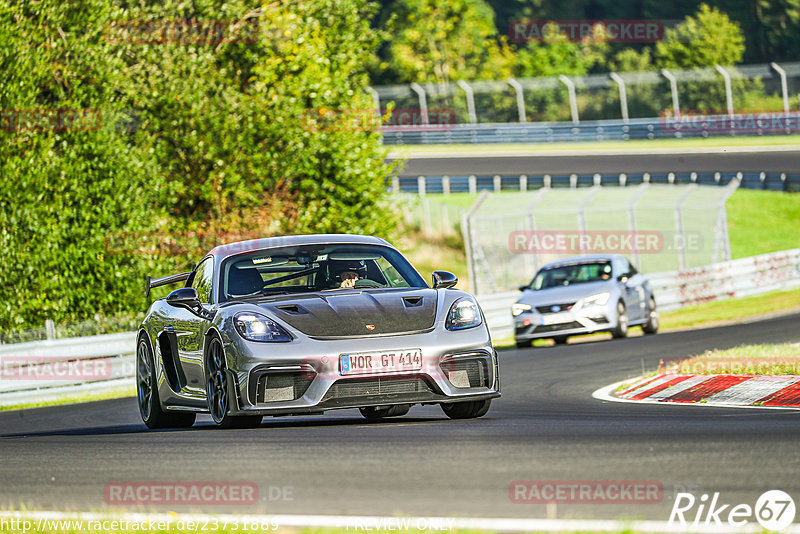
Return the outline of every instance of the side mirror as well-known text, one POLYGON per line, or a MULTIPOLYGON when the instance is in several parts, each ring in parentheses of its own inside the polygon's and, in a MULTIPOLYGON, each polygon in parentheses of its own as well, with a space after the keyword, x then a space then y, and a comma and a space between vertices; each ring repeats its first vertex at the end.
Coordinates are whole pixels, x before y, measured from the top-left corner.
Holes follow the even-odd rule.
POLYGON ((518 287, 519 291, 523 292, 528 289, 529 289, 529 286, 528 286, 523 285, 518 287))
POLYGON ((445 289, 454 287, 458 283, 458 278, 452 273, 445 271, 435 271, 432 273, 433 287, 435 289, 445 289))
POLYGON ((629 273, 623 273, 617 277, 617 280, 622 283, 625 284, 628 282, 629 278, 629 273))
POLYGON ((199 297, 197 292, 194 288, 188 287, 183 287, 172 292, 167 296, 166 301, 170 306, 185 308, 194 311, 201 307, 199 297))

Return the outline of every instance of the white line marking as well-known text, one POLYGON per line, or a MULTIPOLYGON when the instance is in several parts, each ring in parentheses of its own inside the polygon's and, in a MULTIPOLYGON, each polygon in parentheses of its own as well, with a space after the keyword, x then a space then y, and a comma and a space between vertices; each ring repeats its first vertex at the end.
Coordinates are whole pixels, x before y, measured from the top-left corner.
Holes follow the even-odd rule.
POLYGON ((769 410, 770 409, 796 411, 800 411, 800 407, 768 406, 738 405, 734 404, 720 403, 710 405, 707 403, 681 403, 665 401, 645 400, 635 400, 617 397, 612 394, 618 387, 630 382, 630 380, 624 380, 599 388, 592 393, 592 397, 598 400, 605 401, 626 403, 639 404, 654 404, 663 406, 667 405, 689 407, 689 406, 702 407, 715 407, 753 409, 769 410))
MULTIPOLYGON (((583 520, 571 520, 524 518, 479 518, 356 516, 312 515, 253 515, 174 513, 72 513, 53 511, 24 512, 18 511, 0 512, 0 519, 11 520, 46 521, 77 520, 86 522, 116 520, 132 523, 163 522, 173 525, 179 522, 211 523, 215 522, 241 525, 252 524, 276 524, 280 527, 319 527, 352 529, 357 532, 401 524, 402 519, 410 520, 411 527, 406 532, 465 530, 477 530, 507 532, 574 532, 597 531, 615 532, 630 531, 652 533, 730 533, 730 526, 724 524, 719 526, 707 525, 671 525, 667 521, 583 520)), ((736 533, 755 533, 764 531, 755 521, 736 529, 736 533)), ((800 524, 794 524, 782 532, 800 533, 800 524)))
POLYGON ((659 148, 599 149, 595 148, 567 150, 557 150, 549 151, 545 149, 535 150, 505 150, 501 151, 479 150, 466 152, 453 151, 431 152, 391 152, 387 155, 387 159, 456 159, 483 158, 492 157, 499 158, 522 157, 553 157, 570 156, 579 157, 602 156, 651 155, 665 154, 669 155, 692 154, 717 154, 795 152, 800 150, 799 145, 769 146, 739 147, 705 147, 683 148, 659 148))

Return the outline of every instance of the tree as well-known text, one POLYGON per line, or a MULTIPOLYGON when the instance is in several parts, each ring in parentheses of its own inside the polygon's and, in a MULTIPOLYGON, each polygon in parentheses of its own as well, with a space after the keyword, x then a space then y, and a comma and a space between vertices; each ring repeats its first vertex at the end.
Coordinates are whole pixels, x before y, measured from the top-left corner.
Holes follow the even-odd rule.
POLYGON ((391 9, 392 16, 388 29, 392 39, 388 44, 386 66, 397 73, 403 82, 437 82, 442 83, 458 80, 491 79, 504 79, 510 75, 513 56, 504 37, 498 36, 494 23, 493 11, 484 0, 396 0, 391 9))
POLYGON ((660 67, 686 69, 719 65, 734 65, 741 62, 745 49, 744 38, 740 25, 733 21, 724 13, 703 3, 695 16, 689 16, 675 28, 666 30, 664 40, 656 44, 655 56, 660 67))

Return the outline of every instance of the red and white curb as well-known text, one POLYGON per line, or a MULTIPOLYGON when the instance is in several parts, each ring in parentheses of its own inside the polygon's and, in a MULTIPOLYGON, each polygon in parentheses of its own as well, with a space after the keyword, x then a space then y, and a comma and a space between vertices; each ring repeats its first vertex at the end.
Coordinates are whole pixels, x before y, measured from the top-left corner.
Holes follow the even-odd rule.
POLYGON ((593 393, 593 397, 600 400, 660 404, 668 403, 673 404, 711 406, 783 409, 800 409, 800 376, 791 375, 775 376, 739 375, 689 375, 666 372, 660 374, 623 381, 601 388, 593 393))

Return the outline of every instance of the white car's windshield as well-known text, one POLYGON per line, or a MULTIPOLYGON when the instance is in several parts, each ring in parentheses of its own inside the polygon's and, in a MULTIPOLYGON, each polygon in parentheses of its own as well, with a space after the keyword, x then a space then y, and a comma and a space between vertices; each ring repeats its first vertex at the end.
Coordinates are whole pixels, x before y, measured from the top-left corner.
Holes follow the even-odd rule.
POLYGON ((566 286, 583 283, 609 280, 611 277, 611 266, 610 262, 604 261, 599 262, 564 265, 543 269, 538 272, 530 286, 534 290, 548 289, 553 287, 566 286))

